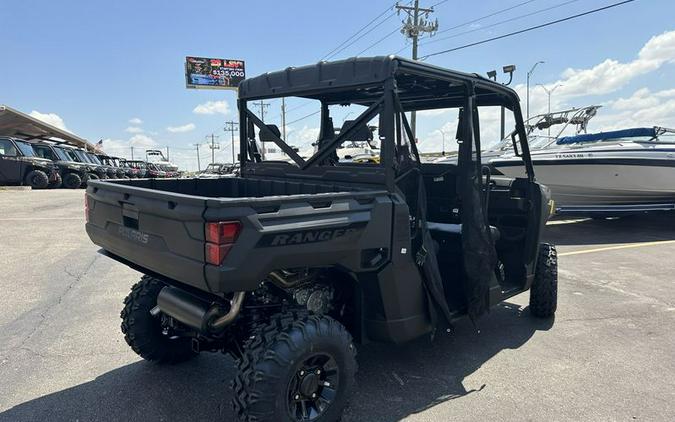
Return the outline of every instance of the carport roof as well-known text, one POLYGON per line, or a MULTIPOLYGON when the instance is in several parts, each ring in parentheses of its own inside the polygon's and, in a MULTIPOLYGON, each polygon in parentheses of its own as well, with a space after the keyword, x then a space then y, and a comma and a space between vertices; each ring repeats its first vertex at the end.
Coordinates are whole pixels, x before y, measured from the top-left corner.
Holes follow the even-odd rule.
POLYGON ((87 149, 92 151, 96 148, 86 140, 69 132, 60 129, 5 105, 0 105, 0 136, 10 136, 29 140, 34 139, 52 140, 52 138, 56 138, 71 145, 87 149))

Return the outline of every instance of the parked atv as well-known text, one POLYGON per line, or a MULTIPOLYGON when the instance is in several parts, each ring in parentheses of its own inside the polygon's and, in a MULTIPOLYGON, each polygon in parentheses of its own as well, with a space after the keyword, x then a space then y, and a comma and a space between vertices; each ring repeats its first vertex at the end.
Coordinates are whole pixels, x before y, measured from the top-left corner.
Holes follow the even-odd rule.
POLYGON ((32 146, 34 151, 37 156, 51 160, 59 166, 60 172, 59 183, 52 187, 64 187, 70 189, 80 188, 88 179, 89 168, 84 164, 75 161, 68 155, 67 150, 60 146, 45 142, 32 142, 32 146))
POLYGON ((24 184, 30 186, 34 189, 44 189, 49 187, 58 185, 60 181, 59 168, 51 160, 39 157, 35 154, 31 145, 27 142, 16 138, 6 137, 0 137, 0 184, 24 184))
POLYGON ((356 344, 377 341, 399 344, 424 335, 444 335, 457 319, 468 315, 477 324, 490 307, 530 289, 530 311, 535 317, 552 318, 557 306, 557 259, 554 245, 540 244, 540 235, 551 210, 549 189, 536 183, 517 94, 505 86, 473 74, 457 72, 418 62, 390 56, 327 62, 275 72, 244 80, 239 86, 240 176, 231 178, 110 181, 92 181, 86 195, 87 234, 109 256, 145 274, 124 301, 121 329, 131 349, 146 360, 171 364, 191 359, 203 351, 223 351, 235 357, 239 370, 233 382, 235 418, 242 421, 338 421, 355 387, 356 344), (316 153, 305 159, 282 139, 278 126, 267 124, 248 107, 256 101, 293 97, 321 102, 321 120, 316 153), (512 141, 527 170, 527 177, 514 179, 492 176, 481 164, 481 114, 486 107, 505 107, 516 126, 512 141), (456 138, 459 150, 457 164, 422 164, 406 112, 453 109, 458 112, 456 138), (376 122, 380 156, 375 163, 340 162, 335 150, 344 143, 355 141, 376 122), (257 145, 275 143, 293 162, 265 161, 257 145), (353 107, 361 114, 335 134, 332 118, 343 119, 343 107, 353 107))

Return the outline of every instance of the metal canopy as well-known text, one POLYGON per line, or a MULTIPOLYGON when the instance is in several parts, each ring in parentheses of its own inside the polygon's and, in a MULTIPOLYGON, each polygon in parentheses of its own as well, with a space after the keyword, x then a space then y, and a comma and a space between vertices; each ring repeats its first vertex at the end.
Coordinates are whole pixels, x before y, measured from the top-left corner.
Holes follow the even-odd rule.
POLYGON ((0 105, 0 136, 9 136, 29 140, 35 139, 50 140, 54 138, 71 145, 92 151, 96 150, 94 146, 86 140, 69 132, 60 129, 5 105, 0 105))

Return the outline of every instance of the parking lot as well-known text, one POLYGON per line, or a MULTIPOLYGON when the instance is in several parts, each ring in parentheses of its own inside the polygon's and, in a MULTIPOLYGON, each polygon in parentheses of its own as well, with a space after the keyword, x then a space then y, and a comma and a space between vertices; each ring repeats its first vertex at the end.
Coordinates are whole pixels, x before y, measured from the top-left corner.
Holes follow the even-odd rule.
MULTIPOLYGON (((441 334, 432 344, 427 337, 402 346, 371 344, 359 348, 358 388, 344 421, 531 420, 675 420, 675 265, 675 215, 653 215, 610 220, 556 220, 547 227, 546 240, 557 244, 560 256, 559 305, 555 321, 534 320, 527 312, 528 293, 516 297, 478 321, 477 327, 464 320, 452 335, 441 334)), ((0 333, 0 421, 231 421, 229 382, 234 373, 233 360, 222 355, 203 354, 200 358, 178 366, 162 367, 144 362, 128 348, 118 328, 122 299, 140 274, 99 254, 84 232, 83 191, 0 192, 0 333)))

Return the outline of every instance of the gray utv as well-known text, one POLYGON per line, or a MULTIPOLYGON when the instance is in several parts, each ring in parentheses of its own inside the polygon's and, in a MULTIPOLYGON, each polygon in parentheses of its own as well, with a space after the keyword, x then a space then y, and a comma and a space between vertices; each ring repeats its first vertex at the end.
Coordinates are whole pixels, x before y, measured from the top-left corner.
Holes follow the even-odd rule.
POLYGON ((86 165, 73 160, 68 154, 67 150, 57 145, 41 141, 32 143, 33 149, 37 156, 51 160, 59 166, 60 172, 60 177, 59 184, 53 187, 64 187, 70 189, 82 188, 88 179, 88 175, 90 168, 86 165))
POLYGON ((10 137, 0 137, 0 185, 7 184, 12 184, 27 185, 34 189, 44 189, 50 187, 56 187, 61 183, 61 179, 58 166, 49 159, 46 159, 36 155, 30 143, 24 140, 10 137))
POLYGON ((402 343, 422 336, 445 335, 455 320, 467 315, 475 321, 492 306, 530 289, 530 311, 535 317, 552 317, 556 309, 557 285, 556 251, 553 245, 540 244, 540 234, 552 209, 548 190, 535 181, 517 95, 513 90, 484 78, 390 56, 352 59, 287 69, 242 81, 239 87, 240 175, 232 178, 93 181, 86 194, 87 233, 106 255, 145 274, 132 288, 122 311, 122 330, 130 347, 144 359, 164 364, 189 360, 204 350, 231 353, 240 368, 232 384, 235 416, 242 421, 338 421, 355 386, 356 343, 379 342, 402 343), (281 138, 279 127, 265 123, 248 108, 257 101, 295 96, 319 104, 321 117, 316 153, 305 159, 281 138), (502 107, 512 111, 516 129, 512 142, 527 170, 527 178, 511 179, 491 176, 480 160, 481 107, 502 107), (459 151, 457 164, 422 164, 406 112, 449 108, 458 114, 456 135, 459 151), (376 163, 340 162, 335 150, 345 142, 361 142, 371 138, 379 141, 380 158, 376 163), (356 106, 361 113, 336 132, 333 121, 341 107, 356 106), (291 161, 265 161, 260 144, 274 143, 291 161))

